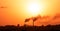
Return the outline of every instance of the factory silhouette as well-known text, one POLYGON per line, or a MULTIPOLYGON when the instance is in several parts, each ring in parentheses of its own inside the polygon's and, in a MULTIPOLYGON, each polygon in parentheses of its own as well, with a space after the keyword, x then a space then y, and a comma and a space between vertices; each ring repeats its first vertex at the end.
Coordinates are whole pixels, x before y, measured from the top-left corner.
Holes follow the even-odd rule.
MULTIPOLYGON (((45 26, 43 24, 40 26, 34 26, 34 24, 35 20, 36 22, 38 18, 40 19, 47 18, 49 16, 45 17, 41 17, 39 14, 39 16, 30 18, 26 18, 24 22, 25 22, 25 23, 30 21, 31 18, 33 22, 32 24, 33 24, 32 26, 30 26, 26 24, 25 24, 22 26, 19 25, 21 24, 17 24, 17 26, 13 25, 10 25, 0 26, 0 31, 60 31, 60 24, 53 25, 49 24, 45 26)), ((60 14, 56 14, 52 19, 52 20, 59 19, 60 19, 60 14)))

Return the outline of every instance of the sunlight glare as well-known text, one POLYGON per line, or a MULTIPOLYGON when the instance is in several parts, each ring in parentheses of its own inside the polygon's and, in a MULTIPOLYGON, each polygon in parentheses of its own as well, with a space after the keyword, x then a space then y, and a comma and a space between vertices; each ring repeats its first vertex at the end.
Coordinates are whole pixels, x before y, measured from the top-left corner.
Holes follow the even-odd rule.
POLYGON ((28 12, 32 14, 32 16, 36 16, 41 12, 42 6, 37 3, 32 3, 28 5, 28 12))

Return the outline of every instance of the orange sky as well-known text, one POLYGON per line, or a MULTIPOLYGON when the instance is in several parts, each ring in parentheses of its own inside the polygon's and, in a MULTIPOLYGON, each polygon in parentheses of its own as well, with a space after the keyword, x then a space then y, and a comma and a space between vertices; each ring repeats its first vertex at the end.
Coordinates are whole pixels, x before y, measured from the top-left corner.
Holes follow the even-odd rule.
MULTIPOLYGON (((25 19, 33 16, 32 13, 29 13, 27 7, 28 9, 28 4, 32 3, 36 3, 43 6, 44 7, 40 10, 42 11, 38 13, 42 16, 44 16, 49 15, 51 19, 56 13, 60 13, 60 0, 0 0, 0 25, 9 25, 7 24, 12 25, 17 25, 18 24, 23 25, 24 23, 24 21, 25 19), (6 8, 1 8, 1 7, 5 7, 6 8)), ((36 25, 45 24, 44 21, 42 21, 41 19, 42 23, 39 22, 39 18, 36 23, 35 21, 35 23, 36 25)), ((52 22, 54 21, 50 22, 50 24, 54 23, 52 24, 58 24, 60 21, 56 22, 58 21, 52 22)), ((28 24, 32 25, 30 24, 32 24, 31 20, 28 24)), ((49 23, 45 23, 47 24, 49 23)), ((35 14, 34 15, 35 17, 35 14)), ((58 20, 59 20, 59 19, 58 18, 58 20)), ((46 22, 48 21, 45 21, 46 22)))

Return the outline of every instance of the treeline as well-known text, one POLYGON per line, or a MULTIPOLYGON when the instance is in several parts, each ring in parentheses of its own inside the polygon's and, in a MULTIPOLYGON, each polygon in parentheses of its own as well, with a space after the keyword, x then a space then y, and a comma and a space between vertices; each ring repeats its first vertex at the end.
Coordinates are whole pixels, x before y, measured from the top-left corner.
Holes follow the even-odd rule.
POLYGON ((60 25, 52 25, 42 26, 44 25, 40 26, 26 26, 28 25, 21 26, 17 25, 19 26, 9 25, 5 25, 7 26, 0 26, 0 31, 60 31, 60 25))

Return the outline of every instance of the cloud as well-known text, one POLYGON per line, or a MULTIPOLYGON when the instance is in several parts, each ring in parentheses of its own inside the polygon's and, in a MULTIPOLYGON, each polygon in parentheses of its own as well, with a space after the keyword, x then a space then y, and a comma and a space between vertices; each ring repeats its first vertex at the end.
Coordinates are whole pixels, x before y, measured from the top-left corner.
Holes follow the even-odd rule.
POLYGON ((35 17, 38 18, 35 22, 36 25, 46 25, 50 24, 53 25, 60 24, 60 14, 58 14, 60 13, 56 14, 53 16, 44 16, 40 18, 40 16, 35 17))

